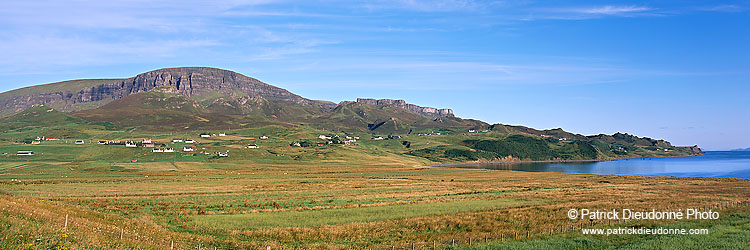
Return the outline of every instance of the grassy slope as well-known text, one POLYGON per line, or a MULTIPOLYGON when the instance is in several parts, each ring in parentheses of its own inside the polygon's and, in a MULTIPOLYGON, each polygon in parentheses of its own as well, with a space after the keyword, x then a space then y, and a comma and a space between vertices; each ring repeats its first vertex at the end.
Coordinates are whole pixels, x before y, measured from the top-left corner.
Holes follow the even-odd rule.
MULTIPOLYGON (((568 226, 571 222, 563 213, 571 207, 611 208, 622 207, 666 209, 670 207, 701 207, 726 201, 746 200, 747 180, 716 178, 683 178, 604 176, 455 169, 414 168, 412 161, 390 158, 359 159, 343 154, 292 164, 266 164, 236 159, 208 163, 158 162, 151 164, 127 164, 131 171, 84 167, 85 163, 67 164, 65 169, 39 168, 31 173, 14 168, 17 163, 3 163, 0 187, 6 194, 0 195, 0 219, 11 225, 0 232, 5 247, 14 249, 31 245, 43 248, 62 246, 87 249, 143 247, 167 249, 172 238, 179 248, 209 247, 228 248, 296 247, 309 249, 332 248, 375 248, 392 246, 407 248, 412 241, 425 248, 433 241, 444 247, 454 238, 458 245, 467 245, 469 239, 493 238, 503 234, 531 232, 533 238, 548 237, 547 229, 568 226), (216 217, 232 221, 222 227, 205 226, 216 217), (67 233, 61 229, 65 213, 71 215, 71 225, 67 233), (119 240, 119 228, 125 228, 125 239, 119 240), (293 220, 295 215, 303 215, 300 220, 293 220), (136 231, 142 238, 134 238, 136 231)), ((577 235, 568 231, 556 233, 546 240, 515 243, 508 245, 523 247, 549 245, 554 248, 576 248, 577 235)), ((598 237, 584 237, 593 247, 629 244, 638 245, 642 238, 614 237, 604 241, 598 237)), ((717 229, 715 238, 725 245, 737 240, 717 229)), ((722 217, 746 210, 720 209, 722 217)), ((748 232, 745 227, 730 228, 725 232, 748 232)), ((596 227, 609 227, 604 222, 596 221, 596 227)), ((689 224, 690 229, 704 226, 689 224)), ((642 226, 656 226, 649 221, 642 226)), ((120 163, 105 166, 125 166, 120 163)), ((674 245, 682 241, 670 240, 674 245)))
POLYGON ((369 222, 390 220, 433 215, 450 214, 474 211, 490 210, 513 206, 526 205, 531 203, 500 199, 493 200, 470 200, 433 203, 409 203, 401 205, 381 206, 368 206, 364 207, 315 210, 289 211, 274 213, 248 213, 250 214, 192 216, 193 223, 220 229, 237 229, 241 230, 286 227, 312 227, 324 225, 337 225, 358 222, 369 222))
POLYGON ((443 249, 505 249, 509 250, 516 249, 633 249, 743 249, 750 245, 750 214, 746 210, 710 223, 703 223, 689 222, 667 225, 668 228, 691 229, 705 228, 709 230, 709 235, 668 235, 646 236, 639 235, 629 236, 615 236, 608 238, 601 236, 583 236, 579 234, 575 234, 565 237, 554 237, 538 240, 505 243, 501 242, 495 242, 475 247, 464 246, 460 247, 447 247, 443 249))

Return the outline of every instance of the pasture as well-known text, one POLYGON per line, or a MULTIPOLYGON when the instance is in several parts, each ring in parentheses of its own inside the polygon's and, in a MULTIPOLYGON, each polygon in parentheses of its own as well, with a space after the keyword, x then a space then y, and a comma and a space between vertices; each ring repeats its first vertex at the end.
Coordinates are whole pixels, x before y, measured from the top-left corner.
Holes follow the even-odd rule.
MULTIPOLYGON (((314 138, 319 131, 270 128, 236 131, 225 137, 199 138, 189 134, 147 134, 132 139, 147 137, 176 148, 184 144, 170 144, 169 139, 179 137, 199 140, 198 151, 229 151, 229 157, 186 153, 152 153, 149 148, 128 148, 111 145, 48 143, 40 145, 25 145, 6 142, 0 144, 0 152, 5 153, 0 160, 0 243, 0 249, 66 248, 73 249, 127 248, 152 249, 282 249, 340 249, 363 248, 385 249, 438 248, 574 248, 670 246, 683 239, 695 239, 700 236, 651 237, 613 236, 583 236, 579 229, 627 226, 651 227, 661 225, 714 227, 716 233, 708 236, 714 242, 732 244, 749 232, 746 225, 750 192, 750 180, 715 178, 640 177, 526 172, 438 167, 423 167, 429 160, 399 153, 405 149, 398 141, 363 141, 355 145, 327 145, 320 147, 289 147, 290 138, 305 137, 314 138), (570 208, 609 209, 714 209, 721 212, 722 221, 581 221, 568 219, 566 213, 570 208), (35 156, 14 156, 16 150, 34 150, 35 156), (260 149, 248 149, 238 145, 259 144, 260 149), (257 139, 264 134, 270 139, 257 139)), ((410 138, 414 147, 444 143, 452 137, 423 136, 410 138)), ((115 139, 125 132, 112 131, 90 139, 115 139)))

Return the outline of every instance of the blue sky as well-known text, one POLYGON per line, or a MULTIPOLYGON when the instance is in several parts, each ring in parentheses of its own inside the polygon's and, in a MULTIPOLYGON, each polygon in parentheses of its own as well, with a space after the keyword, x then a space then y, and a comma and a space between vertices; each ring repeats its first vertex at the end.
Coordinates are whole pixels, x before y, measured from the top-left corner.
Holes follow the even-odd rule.
POLYGON ((474 1, 470 0, 296 1, 270 0, 238 1, 4 1, 0 8, 0 92, 36 84, 72 79, 128 77, 158 68, 184 66, 209 66, 234 70, 309 98, 335 101, 352 100, 358 97, 403 99, 419 105, 453 109, 458 116, 479 119, 492 123, 517 124, 540 128, 561 128, 583 134, 624 132, 668 140, 677 145, 697 145, 710 150, 750 147, 750 25, 750 4, 746 1, 474 1))

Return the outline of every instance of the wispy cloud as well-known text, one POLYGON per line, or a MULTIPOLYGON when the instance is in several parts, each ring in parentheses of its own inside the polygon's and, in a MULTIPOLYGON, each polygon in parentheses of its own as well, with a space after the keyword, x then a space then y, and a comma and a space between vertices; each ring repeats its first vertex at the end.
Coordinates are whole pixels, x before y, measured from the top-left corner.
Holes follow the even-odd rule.
POLYGON ((574 9, 574 12, 589 14, 614 15, 620 15, 638 13, 642 13, 653 10, 653 8, 646 7, 640 6, 614 6, 608 5, 606 6, 592 7, 590 8, 574 9))
POLYGON ((726 5, 718 5, 714 6, 702 7, 696 8, 701 11, 724 12, 742 12, 746 10, 746 9, 738 5, 728 4, 724 4, 726 5))
POLYGON ((369 10, 399 9, 404 10, 426 12, 432 12, 437 11, 441 12, 448 11, 458 11, 475 10, 483 4, 470 0, 382 0, 380 1, 374 1, 363 4, 363 7, 369 10))

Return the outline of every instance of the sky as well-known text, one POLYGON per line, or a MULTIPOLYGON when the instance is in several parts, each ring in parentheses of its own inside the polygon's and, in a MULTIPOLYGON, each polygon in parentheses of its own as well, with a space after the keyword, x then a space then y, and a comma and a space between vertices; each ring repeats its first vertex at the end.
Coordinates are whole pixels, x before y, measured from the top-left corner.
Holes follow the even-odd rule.
POLYGON ((294 1, 276 0, 186 1, 121 0, 99 1, 5 1, 0 5, 0 92, 37 84, 84 78, 125 78, 162 67, 205 66, 233 70, 308 98, 338 102, 359 97, 401 99, 418 105, 453 109, 457 116, 498 123, 528 126, 541 129, 560 128, 582 134, 625 132, 670 141, 676 145, 698 145, 707 151, 750 147, 750 1, 703 1, 681 0, 642 1, 570 1, 550 0, 482 1, 466 0, 294 1))

